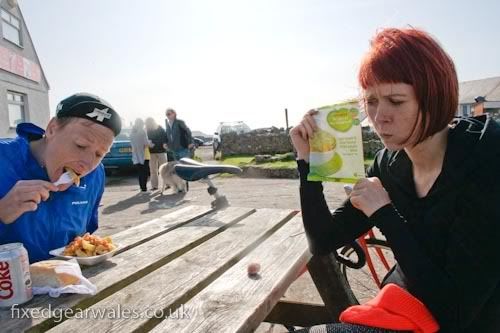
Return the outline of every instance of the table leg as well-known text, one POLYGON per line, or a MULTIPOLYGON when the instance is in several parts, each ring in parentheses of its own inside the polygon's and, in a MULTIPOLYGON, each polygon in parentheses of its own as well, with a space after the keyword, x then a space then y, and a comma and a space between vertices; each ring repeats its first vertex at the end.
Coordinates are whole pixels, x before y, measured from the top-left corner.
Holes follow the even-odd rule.
POLYGON ((307 265, 309 272, 318 291, 327 309, 336 322, 337 321, 341 312, 351 305, 359 304, 356 299, 351 289, 347 283, 333 254, 330 254, 325 256, 313 256, 307 265))

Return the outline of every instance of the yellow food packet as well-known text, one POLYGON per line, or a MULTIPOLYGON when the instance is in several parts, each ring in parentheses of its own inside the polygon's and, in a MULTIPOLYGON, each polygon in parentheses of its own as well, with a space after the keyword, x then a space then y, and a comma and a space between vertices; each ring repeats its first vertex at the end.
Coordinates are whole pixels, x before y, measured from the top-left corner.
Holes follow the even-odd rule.
POLYGON ((329 181, 347 183, 354 183, 360 178, 365 177, 363 147, 361 126, 359 117, 360 113, 359 106, 355 103, 342 103, 318 108, 318 112, 314 117, 319 128, 312 139, 310 139, 310 171, 308 175, 308 180, 313 181, 329 181))

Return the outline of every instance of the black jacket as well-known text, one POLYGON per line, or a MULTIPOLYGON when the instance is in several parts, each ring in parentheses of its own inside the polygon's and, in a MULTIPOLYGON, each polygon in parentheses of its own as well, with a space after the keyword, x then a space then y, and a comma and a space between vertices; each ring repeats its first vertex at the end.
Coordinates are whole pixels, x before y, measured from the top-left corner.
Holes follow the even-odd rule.
POLYGON ((186 149, 189 145, 193 143, 193 140, 191 131, 184 121, 177 118, 173 123, 171 128, 169 124, 167 119, 165 123, 166 127, 167 139, 168 149, 172 151, 177 151, 181 149, 186 149))
POLYGON ((399 266, 392 274, 401 273, 404 287, 427 306, 441 326, 441 332, 500 332, 500 250, 496 242, 500 237, 500 127, 494 120, 481 117, 463 119, 449 131, 447 148, 442 171, 426 197, 418 199, 413 180, 411 162, 404 151, 392 152, 385 149, 377 154, 373 165, 368 172, 369 177, 379 177, 390 196, 392 203, 381 208, 368 218, 347 201, 331 215, 323 195, 321 182, 307 182, 308 165, 303 160, 298 162, 301 179, 301 202, 304 226, 307 233, 311 251, 315 254, 326 254, 350 242, 374 226, 378 227, 386 237, 394 253, 399 266))
POLYGON ((148 139, 151 140, 154 145, 154 146, 149 148, 151 154, 152 153, 165 153, 166 151, 163 145, 167 143, 167 138, 165 130, 160 126, 153 130, 148 130, 147 133, 148 139))

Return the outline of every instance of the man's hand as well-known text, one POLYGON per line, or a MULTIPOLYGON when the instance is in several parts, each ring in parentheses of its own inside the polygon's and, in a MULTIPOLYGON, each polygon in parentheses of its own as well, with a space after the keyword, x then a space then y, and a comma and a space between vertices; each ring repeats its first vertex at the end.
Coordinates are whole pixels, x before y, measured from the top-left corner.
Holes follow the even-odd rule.
POLYGON ((319 111, 313 110, 309 110, 304 116, 301 122, 296 126, 291 129, 289 134, 293 145, 297 153, 297 158, 305 160, 307 163, 309 160, 309 154, 310 150, 309 143, 309 139, 313 137, 315 131, 317 131, 318 127, 314 118, 312 117, 319 111))
POLYGON ((189 144, 188 147, 188 149, 192 149, 194 146, 194 144, 189 144))
POLYGON ((25 212, 34 211, 37 209, 41 201, 46 201, 50 195, 50 191, 59 191, 58 187, 49 182, 40 180, 22 180, 17 182, 14 186, 0 201, 0 221, 6 224, 9 224, 13 222, 25 212))
POLYGON ((391 202, 390 197, 380 181, 378 177, 372 177, 370 178, 364 178, 359 180, 354 186, 350 195, 350 200, 353 206, 363 212, 368 218, 379 209, 391 202))

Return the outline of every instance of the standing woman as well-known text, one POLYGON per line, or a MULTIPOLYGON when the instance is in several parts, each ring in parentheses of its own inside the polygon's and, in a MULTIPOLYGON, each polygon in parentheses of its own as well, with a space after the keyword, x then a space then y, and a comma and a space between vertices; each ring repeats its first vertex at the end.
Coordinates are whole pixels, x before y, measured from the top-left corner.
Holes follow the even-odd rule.
POLYGON ((130 135, 132 150, 132 160, 138 171, 138 176, 140 188, 142 192, 147 192, 147 184, 149 169, 149 157, 145 155, 149 154, 149 141, 145 130, 144 129, 144 122, 141 118, 137 118, 132 129, 131 136, 130 135))
POLYGON ((149 164, 151 180, 151 186, 152 190, 158 190, 158 181, 159 169, 161 165, 167 163, 166 154, 166 145, 167 139, 165 130, 161 126, 157 124, 153 118, 146 118, 145 123, 148 137, 151 142, 149 150, 150 152, 150 159, 149 164))
POLYGON ((500 126, 486 115, 454 119, 458 104, 458 80, 453 62, 437 42, 426 32, 415 29, 390 29, 381 30, 371 42, 371 48, 362 61, 358 77, 367 114, 386 148, 378 152, 366 178, 358 181, 348 199, 331 215, 324 197, 322 183, 307 181, 309 148, 308 141, 317 129, 313 116, 316 111, 309 111, 290 134, 298 155, 298 167, 301 179, 300 192, 303 220, 312 254, 324 255, 352 241, 375 225, 385 236, 398 262, 383 280, 383 288, 376 299, 377 315, 359 318, 359 313, 371 307, 349 309, 341 315, 342 324, 334 324, 318 327, 315 332, 386 332, 390 330, 426 332, 500 332, 500 273, 497 240, 500 236, 500 126), (385 315, 388 309, 400 311, 401 321, 385 315))

